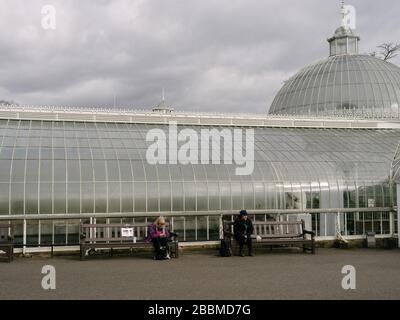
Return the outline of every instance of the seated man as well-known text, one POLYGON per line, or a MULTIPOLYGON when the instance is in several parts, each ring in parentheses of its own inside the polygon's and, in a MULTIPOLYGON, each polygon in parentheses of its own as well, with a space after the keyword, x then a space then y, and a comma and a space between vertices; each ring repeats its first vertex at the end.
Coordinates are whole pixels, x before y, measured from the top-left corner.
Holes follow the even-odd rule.
POLYGON ((237 218, 235 219, 234 224, 234 237, 237 242, 238 242, 240 250, 238 254, 244 258, 243 249, 244 244, 247 244, 248 248, 248 255, 253 257, 252 252, 252 241, 251 236, 254 230, 253 225, 251 219, 248 219, 248 214, 246 210, 242 210, 237 218))
POLYGON ((153 224, 149 225, 148 230, 149 239, 153 244, 155 252, 154 260, 163 260, 170 259, 168 244, 169 238, 175 234, 170 232, 166 224, 164 217, 158 217, 153 224))

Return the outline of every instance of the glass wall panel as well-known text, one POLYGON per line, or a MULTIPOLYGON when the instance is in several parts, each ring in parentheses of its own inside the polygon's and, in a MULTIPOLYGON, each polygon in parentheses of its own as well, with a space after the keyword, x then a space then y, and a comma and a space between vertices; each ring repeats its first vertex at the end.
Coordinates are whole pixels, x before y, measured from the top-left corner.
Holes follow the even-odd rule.
POLYGON ((38 245, 39 241, 39 221, 34 221, 28 220, 26 226, 26 244, 30 246, 38 245))
POLYGON ((40 191, 39 205, 40 210, 40 214, 51 214, 53 213, 52 206, 52 198, 53 192, 51 183, 42 183, 39 185, 40 191))
POLYGON ((70 245, 75 245, 79 244, 80 236, 80 221, 78 220, 68 220, 67 223, 67 244, 70 245))
POLYGON ((276 184, 264 184, 265 188, 266 204, 266 208, 271 209, 277 209, 276 187, 275 185, 276 184))
POLYGON ((12 183, 11 186, 11 214, 18 215, 24 214, 24 184, 22 183, 12 183))
POLYGON ((124 212, 133 212, 133 203, 134 205, 133 196, 133 183, 131 182, 122 182, 121 197, 121 206, 122 204, 121 211, 124 212))
POLYGON ((192 241, 196 241, 196 217, 192 216, 187 216, 189 217, 184 217, 185 229, 185 241, 189 241, 188 242, 192 241))
POLYGON ((184 182, 185 205, 185 211, 195 211, 196 209, 196 187, 194 183, 192 182, 184 182))
POLYGON ((77 214, 81 213, 80 206, 81 191, 80 190, 81 186, 80 183, 68 183, 67 186, 68 206, 68 213, 77 214))
POLYGON ((230 184, 222 182, 219 184, 220 188, 221 208, 221 210, 230 210, 232 209, 232 205, 231 188, 230 184))
POLYGON ((209 217, 203 216, 197 216, 196 219, 197 230, 196 235, 197 236, 196 241, 207 241, 208 239, 207 219, 209 217))
POLYGON ((11 175, 13 183, 14 182, 24 182, 25 174, 25 160, 13 160, 12 165, 12 175, 11 175))
POLYGON ((196 183, 197 195, 197 211, 208 211, 208 188, 207 183, 202 182, 198 182, 196 183))
POLYGON ((160 211, 171 211, 171 184, 168 182, 160 182, 160 211))
POLYGON ((9 183, 10 181, 11 162, 11 160, 0 160, 0 182, 5 182, 9 183))
POLYGON ((27 183, 25 186, 25 213, 28 214, 37 214, 38 212, 38 184, 36 183, 27 183))
POLYGON ((242 183, 243 204, 243 208, 250 210, 255 208, 254 192, 253 183, 242 183))
POLYGON ((65 160, 54 160, 54 181, 57 182, 62 182, 66 181, 66 164, 65 160))
POLYGON ((209 210, 212 211, 216 210, 220 210, 220 199, 219 195, 220 195, 218 182, 208 182, 208 190, 209 206, 209 210))
POLYGON ((146 192, 147 188, 145 182, 135 182, 134 185, 134 190, 135 208, 135 212, 145 212, 147 211, 146 202, 146 192))
POLYGON ((49 182, 53 181, 52 168, 53 168, 52 161, 53 160, 41 160, 40 163, 40 181, 43 182, 49 182))
POLYGON ((108 197, 109 195, 108 202, 108 211, 109 213, 113 213, 120 212, 120 202, 121 200, 120 195, 121 197, 120 183, 118 182, 109 182, 108 185, 108 197))
POLYGON ((55 183, 54 186, 54 213, 58 214, 62 214, 67 213, 66 208, 66 183, 55 183))
POLYGON ((58 221, 54 222, 54 244, 59 245, 66 245, 67 243, 67 222, 65 221, 58 221))
POLYGON ((9 213, 9 183, 0 183, 1 192, 0 193, 0 214, 4 215, 8 215, 9 213))
POLYGON ((210 216, 209 219, 209 240, 212 241, 216 241, 220 239, 219 230, 220 232, 219 227, 220 223, 219 222, 219 217, 217 216, 210 216))
POLYGON ((80 164, 78 160, 68 160, 67 163, 67 173, 68 181, 73 182, 79 182, 81 181, 80 174, 80 164))
MULTIPOLYGON (((81 202, 82 208, 82 213, 93 213, 94 211, 94 184, 92 183, 82 183, 81 186, 82 190, 81 191, 82 198, 81 202)), ((115 212, 119 212, 119 210, 118 211, 115 212)), ((119 208, 119 204, 118 207, 119 208)))
POLYGON ((108 212, 107 209, 107 198, 108 200, 107 191, 107 184, 104 182, 96 182, 95 185, 95 212, 98 213, 104 213, 108 212))
POLYGON ((184 209, 184 196, 183 198, 184 193, 183 186, 182 182, 173 182, 172 185, 173 208, 171 209, 174 211, 183 211, 184 209))

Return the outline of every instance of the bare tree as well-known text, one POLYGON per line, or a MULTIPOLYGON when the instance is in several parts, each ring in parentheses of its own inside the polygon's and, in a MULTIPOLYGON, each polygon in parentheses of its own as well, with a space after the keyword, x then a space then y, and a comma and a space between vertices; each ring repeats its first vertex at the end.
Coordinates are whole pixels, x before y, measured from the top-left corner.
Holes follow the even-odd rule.
POLYGON ((4 105, 9 106, 14 105, 18 105, 17 103, 13 101, 9 101, 0 99, 0 105, 4 105))
POLYGON ((383 43, 376 48, 380 48, 379 52, 374 52, 370 53, 371 56, 378 57, 385 61, 388 61, 398 56, 398 52, 400 51, 400 44, 396 44, 391 42, 387 43, 383 43))

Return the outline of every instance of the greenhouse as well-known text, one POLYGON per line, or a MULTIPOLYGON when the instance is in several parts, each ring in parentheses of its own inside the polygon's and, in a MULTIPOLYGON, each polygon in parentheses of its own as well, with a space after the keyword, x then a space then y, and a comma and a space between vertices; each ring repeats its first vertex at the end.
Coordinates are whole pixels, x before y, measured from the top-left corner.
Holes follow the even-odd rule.
MULTIPOLYGON (((363 238, 368 231, 380 237, 394 237, 398 232, 396 184, 398 180, 398 147, 400 140, 400 68, 386 61, 358 53, 359 38, 354 31, 340 27, 329 41, 330 57, 305 68, 286 82, 275 98, 268 115, 187 113, 176 112, 166 106, 164 99, 153 111, 135 111, 128 109, 59 108, 18 106, 1 106, 0 114, 0 220, 12 222, 15 227, 16 240, 23 250, 51 245, 74 246, 79 243, 79 226, 80 222, 105 223, 148 222, 161 215, 166 217, 183 242, 217 241, 220 237, 222 219, 230 219, 242 209, 247 209, 254 220, 281 220, 304 219, 307 227, 315 232, 319 240, 341 237, 351 239, 363 238), (179 129, 190 129, 195 132, 205 129, 221 130, 254 129, 254 171, 249 175, 237 175, 235 163, 201 163, 184 165, 179 163, 151 164, 145 156, 151 143, 147 138, 148 132, 155 128, 167 133, 170 122, 176 123, 179 129)), ((223 144, 210 144, 219 154, 230 154, 233 150, 224 150, 223 144)))

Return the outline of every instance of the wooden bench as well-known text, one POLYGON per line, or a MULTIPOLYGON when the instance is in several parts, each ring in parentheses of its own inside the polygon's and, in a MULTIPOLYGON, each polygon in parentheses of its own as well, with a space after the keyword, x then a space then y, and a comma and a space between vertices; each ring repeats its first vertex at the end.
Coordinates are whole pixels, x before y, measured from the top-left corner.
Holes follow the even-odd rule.
MULTIPOLYGON (((81 260, 84 260, 86 256, 86 250, 91 249, 110 249, 111 257, 113 254, 113 248, 125 248, 129 249, 136 248, 154 247, 152 243, 147 241, 147 236, 148 224, 140 223, 136 224, 81 224, 80 229, 80 254, 81 260), (128 228, 133 234, 129 236, 124 236, 123 229, 126 232, 128 228)), ((171 255, 177 259, 179 256, 179 249, 177 236, 173 236, 168 243, 171 255)))
POLYGON ((13 262, 14 244, 13 229, 12 225, 8 224, 0 224, 0 251, 1 251, 5 252, 7 259, 8 262, 13 262))
MULTIPOLYGON (((313 254, 315 254, 315 233, 311 231, 305 230, 305 224, 303 220, 296 222, 253 222, 254 230, 252 236, 253 242, 253 246, 259 245, 270 246, 271 250, 273 246, 302 246, 304 252, 309 251, 313 254)), ((223 221, 223 234, 225 243, 232 249, 232 241, 234 237, 233 230, 234 222, 227 221, 223 221)))

